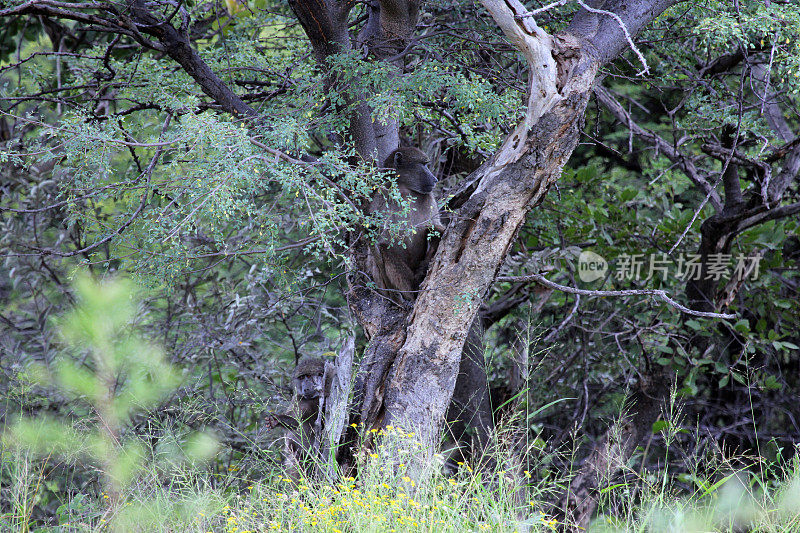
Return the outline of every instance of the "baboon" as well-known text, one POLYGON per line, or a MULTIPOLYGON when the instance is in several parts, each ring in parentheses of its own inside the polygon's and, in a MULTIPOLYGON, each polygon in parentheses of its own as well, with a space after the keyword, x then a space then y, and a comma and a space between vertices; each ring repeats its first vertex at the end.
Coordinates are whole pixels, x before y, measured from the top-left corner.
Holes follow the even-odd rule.
POLYGON ((332 384, 336 371, 332 364, 319 357, 302 357, 292 374, 293 404, 293 414, 271 415, 267 418, 267 426, 271 428, 280 425, 284 427, 284 466, 288 477, 296 481, 304 475, 308 477, 318 477, 328 452, 324 437, 326 402, 330 396, 332 384))
MULTIPOLYGON (((432 192, 437 179, 426 166, 429 160, 425 153, 416 148, 404 147, 392 152, 383 163, 383 167, 394 170, 393 174, 401 194, 410 203, 408 213, 400 216, 400 205, 383 194, 378 194, 369 207, 369 213, 387 211, 397 214, 388 218, 392 224, 406 220, 415 231, 400 241, 391 242, 385 230, 376 246, 371 247, 368 262, 370 273, 380 288, 396 291, 390 297, 397 294, 408 300, 413 300, 427 269, 428 231, 431 227, 441 233, 445 228, 440 219, 436 200, 432 192)), ((481 461, 488 450, 491 433, 494 427, 488 393, 480 321, 476 319, 469 331, 462 355, 452 401, 447 414, 451 434, 460 452, 481 461)))
POLYGON ((414 292, 417 291, 427 269, 426 254, 428 247, 428 230, 432 228, 441 233, 445 228, 440 219, 436 199, 432 192, 437 180, 427 166, 429 159, 425 153, 414 147, 402 147, 393 151, 383 163, 383 168, 392 169, 400 193, 409 203, 408 213, 400 214, 402 207, 383 190, 374 198, 368 209, 369 213, 390 212, 396 214, 388 218, 388 223, 397 224, 407 223, 412 230, 400 240, 390 238, 388 230, 384 230, 375 246, 371 247, 367 261, 369 271, 379 288, 395 291, 404 299, 414 299, 414 292))

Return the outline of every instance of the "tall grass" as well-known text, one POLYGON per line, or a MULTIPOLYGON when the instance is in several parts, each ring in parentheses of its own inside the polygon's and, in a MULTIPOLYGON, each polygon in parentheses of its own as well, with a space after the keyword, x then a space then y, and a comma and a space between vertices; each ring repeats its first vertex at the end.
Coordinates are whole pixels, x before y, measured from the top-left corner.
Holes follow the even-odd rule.
MULTIPOLYGON (((478 472, 463 464, 454 475, 444 475, 444 457, 435 454, 430 473, 418 484, 404 471, 403 457, 413 454, 418 443, 400 428, 387 428, 380 446, 361 458, 358 479, 343 478, 335 482, 303 480, 295 484, 273 466, 271 475, 256 479, 234 467, 221 478, 187 463, 174 465, 168 472, 151 466, 126 488, 113 515, 109 515, 104 493, 69 493, 53 525, 35 531, 102 531, 143 532, 160 531, 244 533, 265 531, 340 532, 440 532, 487 531, 506 532, 571 530, 571 525, 562 523, 548 513, 553 496, 561 490, 565 480, 536 481, 523 473, 521 484, 508 455, 499 456, 497 472, 478 472), (521 488, 527 498, 519 499, 521 488)), ((640 474, 631 469, 622 476, 625 481, 603 487, 598 518, 590 525, 589 531, 691 532, 728 531, 800 532, 800 465, 796 456, 790 463, 764 465, 765 479, 751 457, 726 458, 722 456, 698 458, 696 470, 673 477, 667 470, 640 474)), ((2 466, 12 483, 4 493, 12 495, 8 510, 0 518, 3 531, 33 531, 30 518, 42 482, 42 461, 27 454, 2 454, 2 466)))

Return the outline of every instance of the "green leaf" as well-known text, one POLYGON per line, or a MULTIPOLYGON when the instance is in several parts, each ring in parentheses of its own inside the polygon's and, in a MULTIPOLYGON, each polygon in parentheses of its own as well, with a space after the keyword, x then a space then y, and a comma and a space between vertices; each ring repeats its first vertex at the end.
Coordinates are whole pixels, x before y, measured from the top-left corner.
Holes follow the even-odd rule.
POLYGON ((765 389, 772 390, 779 390, 782 388, 782 384, 778 381, 774 375, 768 375, 764 381, 763 385, 765 389))
POLYGON ((658 420, 652 424, 652 434, 656 434, 664 430, 669 427, 669 423, 665 420, 658 420))
POLYGON ((699 321, 692 319, 685 321, 685 324, 694 330, 697 331, 701 330, 703 328, 702 324, 699 321))
POLYGON ((84 368, 77 367, 72 361, 62 360, 56 362, 54 374, 60 387, 67 392, 76 397, 86 397, 90 401, 94 403, 101 400, 106 389, 99 381, 94 373, 84 368))
POLYGON ((636 189, 630 187, 623 190, 620 194, 620 199, 623 203, 631 200, 636 197, 640 192, 636 189))
POLYGON ((734 325, 734 329, 738 332, 746 335, 750 333, 750 328, 748 319, 741 319, 734 325))

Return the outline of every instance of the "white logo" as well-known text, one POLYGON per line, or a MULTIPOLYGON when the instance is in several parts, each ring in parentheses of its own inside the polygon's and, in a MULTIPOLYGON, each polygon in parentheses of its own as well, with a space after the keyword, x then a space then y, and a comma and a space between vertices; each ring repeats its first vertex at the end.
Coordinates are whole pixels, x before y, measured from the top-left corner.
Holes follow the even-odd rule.
POLYGON ((603 257, 591 251, 586 250, 581 252, 578 261, 578 274, 580 279, 584 282, 591 282, 604 277, 608 269, 608 263, 603 257))

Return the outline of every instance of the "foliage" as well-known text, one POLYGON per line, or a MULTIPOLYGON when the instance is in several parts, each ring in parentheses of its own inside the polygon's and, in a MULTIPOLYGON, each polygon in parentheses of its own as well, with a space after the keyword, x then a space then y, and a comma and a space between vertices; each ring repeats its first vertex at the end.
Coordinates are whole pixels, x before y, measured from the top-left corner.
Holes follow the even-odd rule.
MULTIPOLYGON (((146 453, 141 441, 135 437, 126 437, 123 431, 129 418, 137 412, 151 409, 178 384, 178 374, 165 360, 161 350, 127 330, 136 310, 129 284, 120 281, 95 284, 85 276, 76 281, 78 304, 76 309, 59 321, 58 326, 65 343, 75 357, 62 356, 52 363, 52 375, 43 367, 30 367, 29 372, 32 380, 46 386, 54 385, 76 403, 86 403, 94 420, 69 423, 43 415, 21 418, 7 427, 2 436, 3 446, 24 450, 42 457, 61 457, 72 463, 79 459, 87 459, 99 467, 104 479, 105 491, 102 496, 108 499, 111 513, 115 513, 121 493, 142 470, 146 453), (85 366, 76 363, 88 349, 93 361, 85 366)), ((215 444, 211 436, 198 434, 186 438, 185 455, 196 460, 214 453, 215 444)), ((16 460, 25 460, 23 455, 16 460)))

